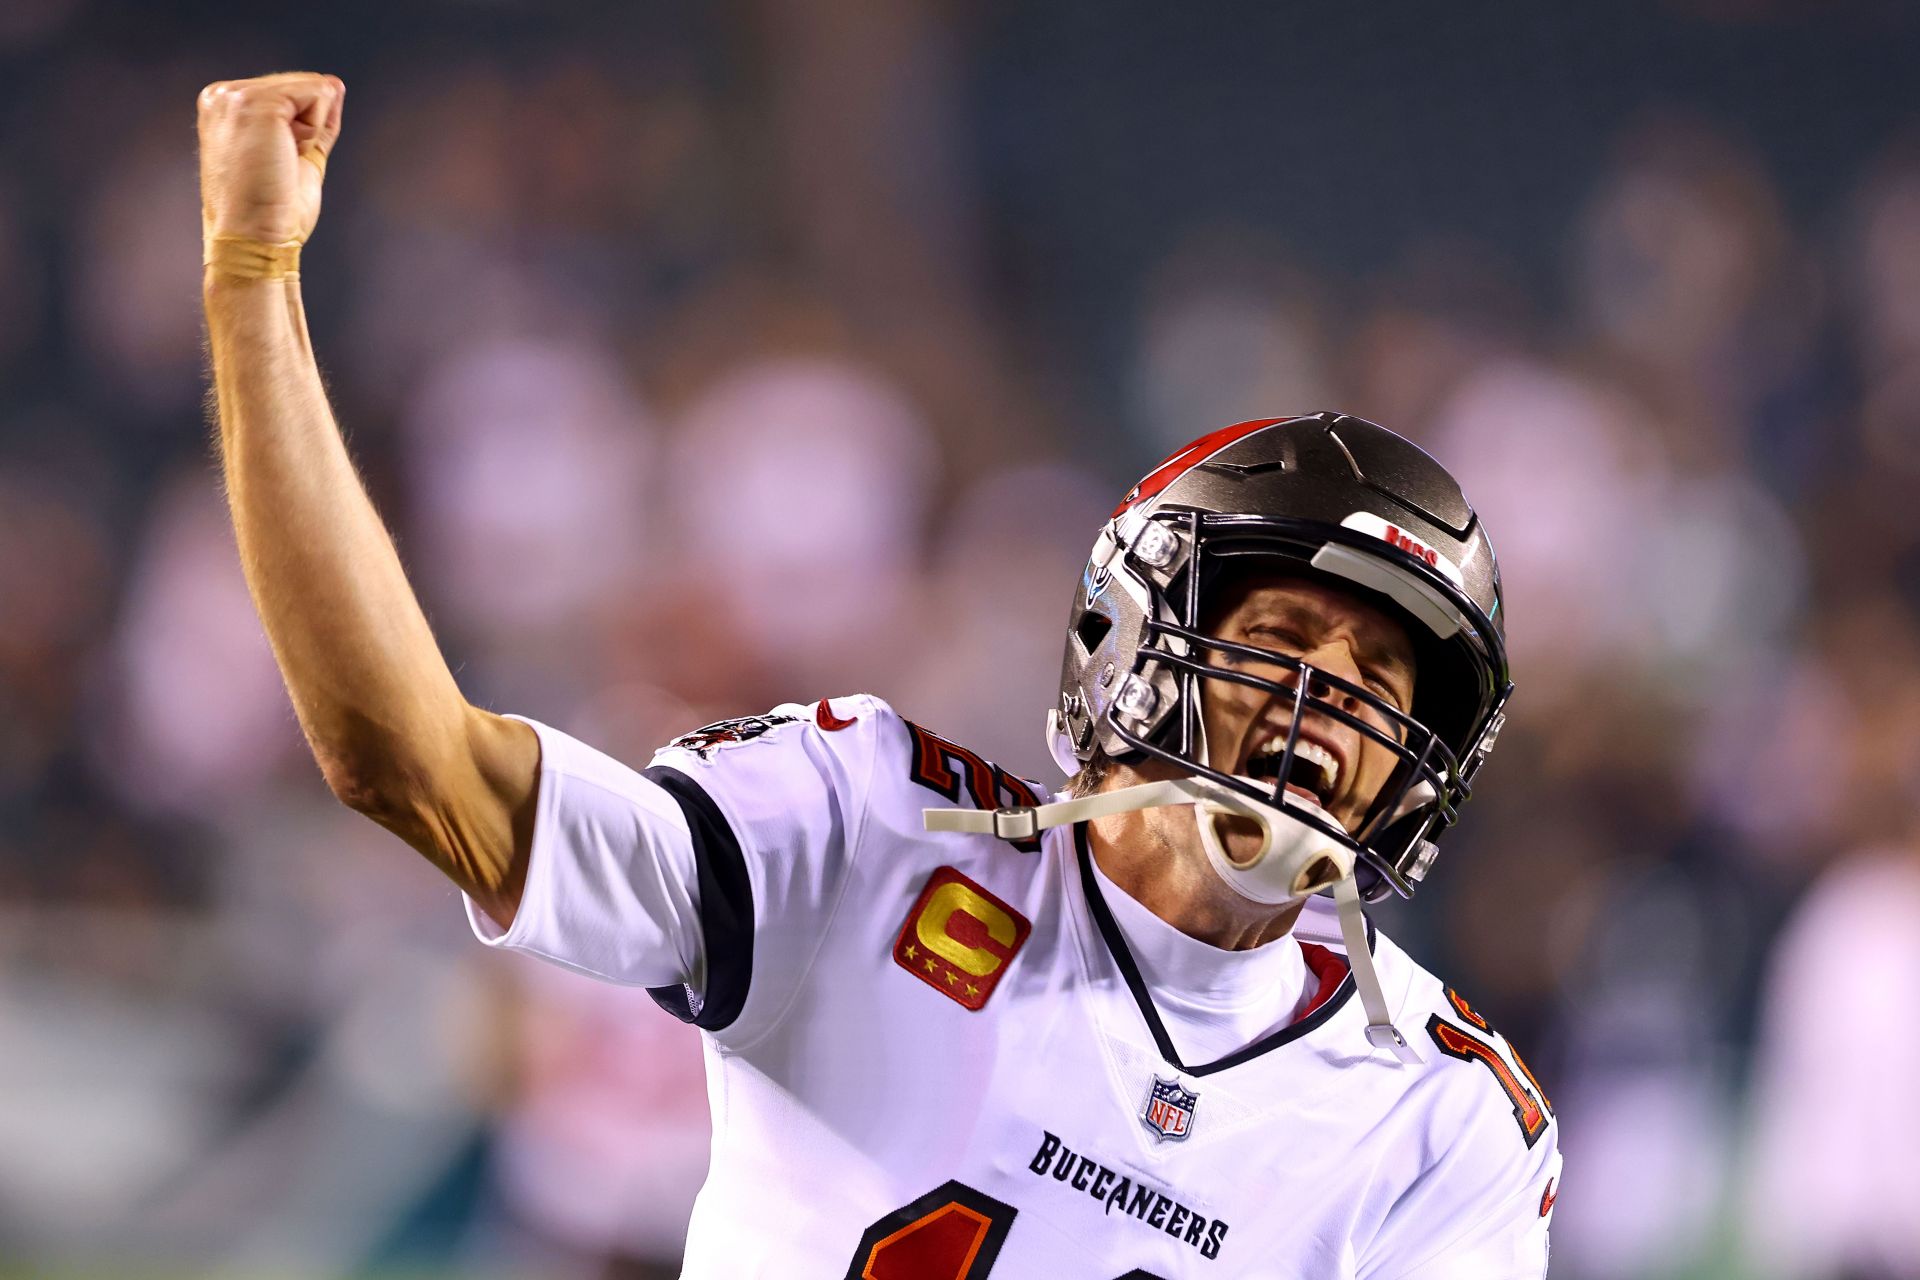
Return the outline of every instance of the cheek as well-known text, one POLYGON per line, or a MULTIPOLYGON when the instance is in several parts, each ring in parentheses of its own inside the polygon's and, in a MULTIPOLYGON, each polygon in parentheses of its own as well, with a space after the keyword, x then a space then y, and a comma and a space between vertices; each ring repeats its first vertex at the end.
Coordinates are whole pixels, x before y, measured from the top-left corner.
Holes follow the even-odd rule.
POLYGON ((1350 803, 1357 809, 1363 810, 1372 803, 1393 773, 1397 758, 1384 747, 1369 743, 1362 747, 1359 770, 1350 803))
POLYGON ((1215 704, 1205 709, 1203 722, 1206 739, 1206 762, 1211 765, 1224 768, 1231 765, 1238 742, 1234 740, 1233 716, 1225 709, 1215 704))
POLYGON ((1250 715, 1254 699, 1244 686, 1215 681, 1212 689, 1203 701, 1203 716, 1210 730, 1221 728, 1245 721, 1250 715))

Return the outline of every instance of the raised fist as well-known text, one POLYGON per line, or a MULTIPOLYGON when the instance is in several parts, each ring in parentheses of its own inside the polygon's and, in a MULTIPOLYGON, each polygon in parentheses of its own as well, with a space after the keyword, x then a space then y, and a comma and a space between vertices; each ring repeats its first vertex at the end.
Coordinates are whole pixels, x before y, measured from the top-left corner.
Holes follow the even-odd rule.
POLYGON ((304 242, 317 222, 325 164, 340 131, 345 85, 337 76, 294 72, 211 84, 198 97, 198 120, 203 228, 210 243, 216 236, 279 244, 304 242))

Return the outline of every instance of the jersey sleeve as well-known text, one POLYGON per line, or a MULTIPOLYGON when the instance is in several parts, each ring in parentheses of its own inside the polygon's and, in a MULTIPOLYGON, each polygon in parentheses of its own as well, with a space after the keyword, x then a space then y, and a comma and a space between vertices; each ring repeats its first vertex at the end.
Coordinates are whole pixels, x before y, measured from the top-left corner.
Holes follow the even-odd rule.
POLYGON ((528 953, 605 981, 651 987, 701 982, 705 970, 694 834, 681 807, 667 790, 643 774, 552 727, 517 716, 531 726, 539 737, 540 755, 534 828, 525 884, 511 926, 503 930, 468 897, 466 907, 470 925, 484 944, 528 953))
MULTIPOLYGON (((1479 1023, 1472 1038, 1497 1057, 1514 1089, 1531 1090, 1517 1102, 1501 1083, 1503 1076, 1476 1052, 1461 1060, 1435 1060, 1428 1133, 1436 1154, 1428 1170, 1394 1203, 1364 1259, 1359 1273, 1368 1280, 1542 1280, 1547 1270, 1551 1214, 1558 1196, 1562 1160, 1557 1148, 1558 1126, 1532 1078, 1502 1036, 1479 1023), (1538 1100, 1541 1125, 1530 1141, 1522 1113, 1528 1099, 1538 1100)), ((1437 1042, 1422 1046, 1431 1055, 1437 1042)))
POLYGON ((636 771, 550 728, 538 724, 543 755, 527 884, 512 927, 502 932, 469 904, 469 916, 484 941, 538 955, 595 977, 648 987, 656 1002, 684 1020, 717 1034, 750 1026, 784 1006, 783 993, 806 972, 857 848, 885 704, 865 697, 780 706, 763 715, 718 722, 677 738, 636 771))
POLYGON ((1368 1274, 1383 1280, 1544 1280, 1548 1262, 1548 1227, 1559 1186, 1560 1160, 1556 1147, 1557 1126, 1551 1126, 1527 1161, 1509 1161, 1496 1177, 1477 1179, 1465 1170, 1454 1170, 1458 1182, 1476 1184, 1467 1198, 1441 1190, 1410 1196, 1397 1225, 1397 1255, 1419 1259, 1408 1266, 1387 1265, 1368 1274))

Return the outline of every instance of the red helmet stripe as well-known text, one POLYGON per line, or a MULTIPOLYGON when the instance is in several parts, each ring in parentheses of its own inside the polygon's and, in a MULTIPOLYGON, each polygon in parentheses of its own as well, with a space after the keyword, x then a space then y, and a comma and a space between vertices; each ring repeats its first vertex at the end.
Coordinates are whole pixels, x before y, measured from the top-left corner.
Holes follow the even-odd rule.
POLYGON ((1225 447, 1266 427, 1294 420, 1293 416, 1246 421, 1219 429, 1187 445, 1169 457, 1128 492, 1109 518, 1117 518, 1135 504, 1156 497, 1188 470, 1206 460, 1225 447))

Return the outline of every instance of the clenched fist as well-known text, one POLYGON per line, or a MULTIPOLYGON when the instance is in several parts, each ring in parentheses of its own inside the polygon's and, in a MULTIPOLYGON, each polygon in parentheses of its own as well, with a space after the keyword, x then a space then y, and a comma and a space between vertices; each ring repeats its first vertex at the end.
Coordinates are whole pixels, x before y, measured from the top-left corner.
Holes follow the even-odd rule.
POLYGON ((296 246, 308 238, 318 218, 325 165, 340 131, 345 85, 337 76, 295 72, 210 84, 198 97, 198 118, 203 228, 210 251, 217 242, 296 246))

